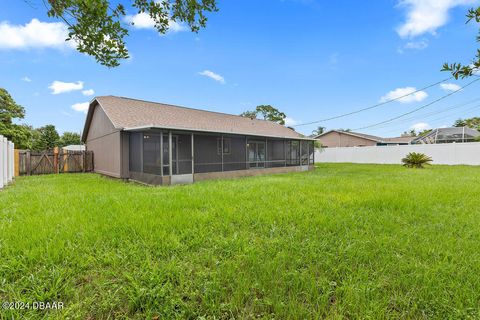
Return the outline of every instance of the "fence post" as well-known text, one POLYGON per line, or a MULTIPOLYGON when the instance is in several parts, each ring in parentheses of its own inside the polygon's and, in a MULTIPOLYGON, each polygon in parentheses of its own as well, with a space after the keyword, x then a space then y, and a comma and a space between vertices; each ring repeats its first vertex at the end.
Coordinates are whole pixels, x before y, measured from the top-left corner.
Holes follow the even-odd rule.
POLYGON ((54 156, 53 163, 54 167, 53 170, 55 174, 58 174, 59 172, 59 162, 58 155, 59 151, 58 147, 54 147, 54 156))
POLYGON ((18 149, 14 149, 14 175, 15 177, 20 176, 20 160, 19 151, 18 149))
POLYGON ((7 175, 7 179, 9 183, 13 181, 13 162, 14 158, 13 149, 13 143, 7 140, 7 156, 8 160, 7 175))

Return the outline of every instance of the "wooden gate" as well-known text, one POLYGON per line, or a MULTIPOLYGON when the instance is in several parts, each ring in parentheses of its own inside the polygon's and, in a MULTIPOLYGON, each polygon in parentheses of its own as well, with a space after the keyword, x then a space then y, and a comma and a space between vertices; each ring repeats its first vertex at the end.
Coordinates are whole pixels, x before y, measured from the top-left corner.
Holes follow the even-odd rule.
POLYGON ((89 172, 93 171, 93 151, 75 151, 59 150, 55 149, 55 150, 42 151, 18 150, 18 175, 30 175, 51 174, 73 172, 89 172))

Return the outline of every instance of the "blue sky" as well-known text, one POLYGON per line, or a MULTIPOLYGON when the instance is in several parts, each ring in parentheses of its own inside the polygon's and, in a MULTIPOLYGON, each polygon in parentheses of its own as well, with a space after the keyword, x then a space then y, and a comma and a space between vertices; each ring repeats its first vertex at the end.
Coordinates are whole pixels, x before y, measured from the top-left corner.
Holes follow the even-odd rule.
MULTIPOLYGON (((299 124, 329 117, 366 107, 449 77, 439 70, 444 62, 470 62, 478 45, 475 41, 478 25, 465 23, 465 15, 468 8, 480 2, 472 0, 385 0, 381 1, 247 0, 218 1, 219 12, 209 15, 208 27, 197 34, 185 30, 184 26, 175 24, 167 35, 161 36, 151 29, 149 21, 129 10, 130 18, 137 22, 137 28, 131 27, 127 42, 132 58, 113 70, 98 64, 90 57, 79 53, 63 42, 64 26, 58 21, 47 17, 41 0, 2 0, 0 14, 0 87, 6 88, 18 102, 26 108, 27 116, 23 121, 36 127, 52 123, 61 131, 82 131, 85 117, 82 107, 96 95, 118 95, 236 114, 262 104, 271 104, 287 114, 290 124, 299 124)), ((366 133, 385 136, 395 136, 412 127, 423 128, 450 125, 456 118, 480 115, 480 81, 440 102, 389 124, 361 130, 366 133)), ((319 124, 328 128, 361 128, 418 108, 470 81, 448 81, 444 88, 438 86, 369 111, 319 124)), ((316 125, 296 127, 301 132, 309 135, 316 125)))

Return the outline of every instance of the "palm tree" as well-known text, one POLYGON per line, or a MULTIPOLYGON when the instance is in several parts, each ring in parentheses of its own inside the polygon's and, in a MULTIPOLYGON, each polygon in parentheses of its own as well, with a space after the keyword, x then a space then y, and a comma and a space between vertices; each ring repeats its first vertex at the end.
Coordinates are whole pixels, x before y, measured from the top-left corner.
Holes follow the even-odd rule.
POLYGON ((320 135, 324 133, 326 129, 326 127, 318 126, 317 129, 313 130, 312 133, 312 134, 316 136, 320 135))

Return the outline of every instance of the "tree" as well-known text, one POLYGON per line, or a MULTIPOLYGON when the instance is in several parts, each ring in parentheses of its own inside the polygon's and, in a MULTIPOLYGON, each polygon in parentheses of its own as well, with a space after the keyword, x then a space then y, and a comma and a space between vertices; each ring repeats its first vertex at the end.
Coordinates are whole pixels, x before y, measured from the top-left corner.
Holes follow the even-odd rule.
POLYGON ((81 143, 81 139, 79 134, 74 132, 64 132, 62 136, 60 137, 59 146, 64 147, 62 146, 75 145, 80 145, 81 143))
MULTIPOLYGON (((125 40, 129 33, 123 22, 127 19, 125 7, 117 1, 109 0, 43 0, 47 10, 48 16, 60 19, 67 24, 69 34, 66 40, 74 42, 78 51, 94 57, 99 63, 108 67, 119 67, 120 60, 129 58, 125 40)), ((200 28, 205 28, 207 20, 206 13, 218 11, 215 0, 176 0, 172 1, 142 0, 131 0, 131 6, 137 14, 147 15, 151 18, 157 31, 162 34, 168 32, 172 22, 186 23, 193 32, 198 32, 200 28)), ((135 22, 129 22, 132 26, 135 22)))
POLYGON ((402 137, 413 137, 417 136, 417 131, 416 133, 415 129, 411 129, 408 131, 406 131, 401 134, 402 137))
POLYGON ((281 112, 277 109, 270 105, 260 105, 256 107, 254 111, 246 111, 239 115, 245 117, 247 117, 251 119, 255 119, 260 115, 262 116, 264 120, 266 120, 279 123, 279 124, 284 125, 286 116, 285 113, 281 112))
POLYGON ((32 149, 37 150, 48 150, 52 149, 60 144, 60 137, 54 125, 46 125, 46 126, 36 129, 36 135, 32 144, 32 149))
POLYGON ((252 120, 257 118, 257 112, 255 111, 246 111, 242 113, 241 112, 240 116, 252 119, 252 120))
POLYGON ((16 103, 6 89, 0 87, 0 135, 2 135, 14 143, 16 148, 21 149, 27 149, 31 147, 32 127, 23 124, 21 125, 12 123, 14 119, 23 119, 25 116, 25 112, 24 107, 16 103))
POLYGON ((478 130, 480 131, 480 117, 472 117, 474 118, 462 119, 455 120, 454 127, 466 127, 478 130))
POLYGON ((326 129, 326 127, 320 126, 319 126, 314 130, 313 129, 312 134, 316 136, 320 135, 324 133, 326 129))
MULTIPOLYGON (((455 79, 462 78, 470 77, 471 76, 480 69, 480 49, 477 49, 476 54, 471 64, 466 65, 461 63, 452 63, 454 64, 445 63, 443 66, 442 71, 447 71, 451 72, 455 79)), ((473 20, 480 24, 480 7, 475 8, 470 8, 466 16, 467 16, 467 24, 473 20)), ((479 34, 476 39, 480 43, 480 30, 479 34)))
POLYGON ((425 129, 423 130, 418 132, 417 136, 421 137, 426 135, 431 132, 432 132, 432 129, 425 129))

